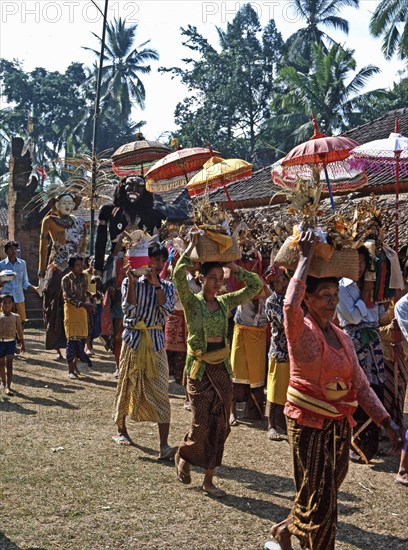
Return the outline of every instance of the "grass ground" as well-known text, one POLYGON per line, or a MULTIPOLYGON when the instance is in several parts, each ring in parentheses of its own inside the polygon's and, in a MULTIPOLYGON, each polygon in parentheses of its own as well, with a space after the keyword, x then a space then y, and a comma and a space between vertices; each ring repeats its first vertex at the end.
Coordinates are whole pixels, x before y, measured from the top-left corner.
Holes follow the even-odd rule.
MULTIPOLYGON (((136 443, 135 447, 120 447, 110 440, 115 432, 111 417, 115 386, 112 360, 99 345, 92 376, 75 381, 68 380, 65 364, 54 361, 52 354, 43 350, 43 333, 31 329, 27 333, 27 353, 15 362, 14 397, 0 396, 1 443, 0 483, 1 512, 0 549, 63 550, 142 549, 262 549, 272 523, 283 519, 290 509, 293 493, 291 462, 287 441, 269 443, 266 439, 265 425, 240 423, 233 431, 227 442, 223 466, 219 472, 220 484, 229 494, 223 501, 214 501, 200 491, 201 472, 193 471, 193 484, 187 487, 176 481, 173 463, 157 463, 158 438, 156 425, 128 423, 130 434, 136 443)), ((339 525, 336 548, 341 550, 362 549, 402 550, 407 548, 408 531, 407 514, 408 490, 393 483, 398 461, 397 457, 385 456, 368 466, 350 464, 350 471, 339 496, 339 525)), ((184 409, 180 388, 172 382, 170 386, 172 413, 170 442, 176 444, 184 436, 189 424, 189 412, 184 409)))

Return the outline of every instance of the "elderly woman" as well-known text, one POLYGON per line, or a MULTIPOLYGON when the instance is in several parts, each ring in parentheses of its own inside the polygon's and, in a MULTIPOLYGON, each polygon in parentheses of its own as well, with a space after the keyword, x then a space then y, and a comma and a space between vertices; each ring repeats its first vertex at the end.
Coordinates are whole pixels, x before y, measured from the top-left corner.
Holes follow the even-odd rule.
POLYGON ((213 497, 223 497, 227 493, 213 484, 214 469, 221 464, 225 442, 230 432, 229 415, 232 398, 231 369, 229 363, 229 347, 227 342, 228 328, 228 315, 231 310, 248 301, 262 289, 262 282, 257 274, 250 273, 234 264, 228 264, 233 275, 247 286, 237 291, 221 295, 218 294, 224 283, 224 275, 222 264, 213 262, 203 263, 200 269, 200 280, 203 291, 195 295, 191 290, 186 279, 186 270, 191 264, 190 254, 197 241, 197 233, 192 230, 190 242, 184 254, 180 258, 173 273, 173 280, 184 309, 188 331, 186 368, 187 376, 187 389, 190 401, 192 414, 190 430, 179 447, 175 458, 178 480, 185 484, 191 483, 190 468, 191 463, 206 470, 202 490, 213 497))
POLYGON ((284 304, 284 321, 290 361, 290 376, 285 413, 287 420, 289 440, 293 456, 296 493, 292 509, 288 518, 272 527, 271 532, 283 550, 291 550, 291 536, 296 535, 302 547, 317 550, 334 550, 337 518, 337 494, 348 468, 351 427, 354 423, 352 416, 358 403, 379 426, 383 426, 395 450, 402 447, 403 434, 400 428, 393 422, 369 384, 358 362, 352 342, 348 335, 331 322, 336 311, 339 289, 338 280, 334 278, 317 279, 307 276, 315 245, 315 235, 311 231, 302 234, 299 243, 300 258, 294 276, 289 284, 284 304), (307 309, 307 316, 303 312, 302 301, 307 309))

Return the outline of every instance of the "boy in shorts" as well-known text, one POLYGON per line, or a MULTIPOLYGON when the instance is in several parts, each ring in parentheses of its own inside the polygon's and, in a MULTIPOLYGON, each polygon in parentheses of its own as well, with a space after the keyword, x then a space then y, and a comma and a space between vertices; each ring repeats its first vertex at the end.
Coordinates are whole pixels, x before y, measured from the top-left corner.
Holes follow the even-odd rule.
POLYGON ((16 346, 16 337, 18 337, 21 347, 21 352, 25 352, 25 346, 21 320, 20 315, 13 313, 14 305, 14 299, 12 295, 4 295, 0 297, 0 377, 2 385, 7 395, 12 396, 11 386, 13 370, 13 363, 16 346))

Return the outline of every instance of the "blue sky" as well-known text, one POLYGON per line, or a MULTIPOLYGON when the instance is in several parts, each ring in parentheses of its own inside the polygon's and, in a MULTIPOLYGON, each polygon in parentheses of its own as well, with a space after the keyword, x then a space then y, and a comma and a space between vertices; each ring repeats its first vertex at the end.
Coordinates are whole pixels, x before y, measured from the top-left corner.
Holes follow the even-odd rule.
MULTIPOLYGON (((135 2, 126 0, 109 0, 109 19, 121 16, 138 25, 137 44, 151 39, 150 45, 159 51, 160 62, 152 64, 152 74, 143 77, 147 94, 146 110, 135 110, 133 119, 148 121, 142 130, 148 139, 157 139, 164 132, 174 130, 173 114, 176 104, 186 96, 186 88, 168 75, 160 75, 157 70, 159 66, 180 66, 182 58, 190 56, 190 51, 183 46, 179 28, 193 24, 213 45, 217 44, 216 26, 225 27, 226 23, 232 20, 242 2, 225 2, 189 0, 181 1, 140 0, 135 2)), ((93 59, 81 46, 98 47, 90 32, 102 35, 102 17, 90 0, 3 0, 0 4, 0 57, 21 60, 26 71, 39 66, 52 70, 64 71, 70 62, 77 61, 90 65, 93 59)), ((381 67, 382 73, 373 78, 367 88, 390 87, 398 78, 397 71, 402 68, 402 63, 396 61, 386 62, 382 56, 380 40, 370 37, 368 27, 370 16, 379 2, 370 0, 360 0, 360 10, 344 9, 341 15, 350 21, 350 36, 327 31, 335 39, 356 50, 357 69, 370 63, 381 67)), ((273 17, 285 39, 302 26, 302 22, 296 17, 287 0, 251 2, 264 25, 273 17)), ((105 2, 97 0, 98 4, 102 10, 105 2)))

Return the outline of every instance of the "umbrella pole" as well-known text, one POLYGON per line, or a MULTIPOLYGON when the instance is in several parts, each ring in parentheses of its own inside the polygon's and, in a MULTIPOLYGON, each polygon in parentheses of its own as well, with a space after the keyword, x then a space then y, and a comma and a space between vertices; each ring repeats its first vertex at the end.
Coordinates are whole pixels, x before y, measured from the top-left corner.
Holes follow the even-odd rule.
POLYGON ((224 185, 224 191, 227 197, 228 202, 230 210, 233 212, 234 212, 234 209, 232 201, 228 190, 225 184, 224 185))
POLYGON ((399 164, 401 151, 395 151, 396 169, 396 189, 395 212, 395 250, 398 255, 399 243, 399 164))
POLYGON ((330 199, 331 205, 332 210, 335 211, 335 206, 334 199, 332 191, 331 183, 328 175, 327 168, 325 164, 323 164, 323 167, 325 175, 327 185, 330 199))

